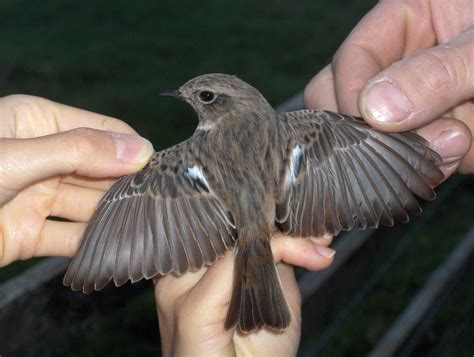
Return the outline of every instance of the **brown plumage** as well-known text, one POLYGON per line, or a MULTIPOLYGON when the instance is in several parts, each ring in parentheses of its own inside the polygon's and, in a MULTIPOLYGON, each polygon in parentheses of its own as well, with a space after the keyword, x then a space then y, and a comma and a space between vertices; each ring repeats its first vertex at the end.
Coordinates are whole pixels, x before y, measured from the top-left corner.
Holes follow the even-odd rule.
POLYGON ((118 179, 101 201, 85 232, 82 243, 64 278, 64 284, 85 292, 101 289, 112 279, 118 287, 129 280, 133 282, 173 272, 179 274, 211 264, 235 245, 235 271, 233 292, 225 324, 226 329, 238 326, 246 332, 266 326, 283 331, 290 323, 290 313, 283 295, 273 260, 270 243, 272 233, 276 228, 289 235, 304 237, 338 233, 342 230, 373 227, 408 221, 409 214, 419 214, 421 209, 415 195, 427 200, 435 199, 434 188, 444 177, 436 165, 440 162, 439 156, 429 148, 425 140, 413 133, 381 133, 358 119, 322 110, 305 110, 287 113, 277 113, 256 89, 234 76, 223 74, 208 74, 192 79, 175 92, 167 93, 188 102, 198 114, 199 124, 194 134, 184 142, 155 154, 148 165, 138 173, 118 179))

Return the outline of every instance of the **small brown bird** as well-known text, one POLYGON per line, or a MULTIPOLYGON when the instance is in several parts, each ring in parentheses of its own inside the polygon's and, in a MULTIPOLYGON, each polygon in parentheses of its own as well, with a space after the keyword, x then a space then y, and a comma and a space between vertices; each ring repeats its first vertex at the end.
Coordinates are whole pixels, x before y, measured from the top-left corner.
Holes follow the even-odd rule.
POLYGON ((223 74, 206 74, 188 81, 179 90, 166 93, 190 104, 199 116, 199 124, 194 134, 184 142, 154 154, 148 165, 136 174, 120 178, 110 189, 101 201, 85 232, 79 251, 70 264, 64 279, 64 284, 85 292, 102 289, 112 278, 118 287, 129 280, 133 282, 171 273, 181 274, 211 264, 235 245, 235 271, 233 292, 225 323, 226 330, 239 325, 242 331, 247 332, 266 326, 282 331, 290 324, 290 313, 281 289, 270 246, 272 232, 277 229, 287 235, 308 237, 360 228, 374 227, 408 221, 410 214, 420 214, 421 209, 415 195, 427 200, 435 199, 433 188, 444 178, 437 166, 440 162, 440 156, 430 149, 426 141, 414 133, 381 133, 356 118, 321 110, 306 110, 284 113, 275 112, 258 90, 235 76, 223 74))

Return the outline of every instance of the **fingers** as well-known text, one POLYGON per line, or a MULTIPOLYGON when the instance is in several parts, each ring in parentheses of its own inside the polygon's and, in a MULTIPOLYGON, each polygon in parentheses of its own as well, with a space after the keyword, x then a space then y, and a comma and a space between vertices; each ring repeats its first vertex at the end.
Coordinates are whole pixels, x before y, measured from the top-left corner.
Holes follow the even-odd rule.
POLYGON ((309 270, 320 270, 329 266, 332 262, 336 251, 324 245, 318 244, 309 239, 282 236, 272 240, 272 248, 275 261, 278 262, 282 261, 289 264, 303 267, 309 270))
POLYGON ((333 236, 327 233, 322 236, 318 237, 309 237, 304 239, 310 239, 313 243, 326 246, 332 245, 331 244, 333 240, 333 236))
POLYGON ((430 8, 426 2, 381 1, 360 21, 337 51, 332 62, 332 71, 335 75, 329 74, 331 68, 327 67, 310 82, 305 91, 305 104, 309 107, 321 107, 347 114, 360 116, 358 100, 362 88, 366 85, 367 81, 392 63, 418 50, 429 47, 435 44, 436 40, 432 31, 430 8))
POLYGON ((80 187, 89 188, 104 191, 108 190, 117 179, 103 178, 91 178, 74 174, 70 175, 66 175, 61 177, 61 182, 73 185, 80 187))
MULTIPOLYGON (((234 262, 233 251, 227 251, 224 257, 218 260, 211 266, 194 273, 187 273, 180 277, 170 275, 157 280, 155 291, 157 302, 160 324, 166 331, 162 333, 162 339, 168 341, 173 340, 174 349, 186 348, 194 345, 194 350, 189 352, 197 353, 198 345, 205 349, 209 355, 224 351, 232 353, 233 349, 232 344, 233 331, 224 331, 223 327, 232 291, 234 262), (178 341, 188 341, 184 344, 178 341)), ((332 261, 334 254, 333 250, 323 245, 318 245, 309 239, 286 237, 279 234, 271 241, 273 254, 276 262, 282 261, 307 267, 311 269, 321 269, 328 266, 332 261)), ((299 318, 299 311, 300 297, 292 268, 285 264, 278 264, 277 267, 286 297, 292 309, 293 317, 293 327, 290 333, 298 335, 299 325, 295 323, 299 318)), ((164 348, 169 352, 173 347, 168 344, 164 348)), ((261 331, 262 334, 272 333, 261 331)))
POLYGON ((196 272, 189 272, 179 277, 173 274, 157 279, 155 292, 156 290, 157 301, 162 305, 164 309, 173 307, 169 304, 174 304, 178 298, 189 292, 191 295, 190 301, 208 301, 213 303, 212 308, 216 307, 216 311, 220 318, 221 311, 230 302, 230 290, 232 286, 233 270, 233 250, 225 253, 224 257, 215 261, 210 267, 206 267, 196 272), (199 300, 192 300, 194 296, 199 300))
POLYGON ((233 274, 233 251, 227 251, 224 257, 216 261, 212 266, 193 273, 189 272, 180 277, 170 275, 157 280, 155 288, 155 294, 160 325, 165 331, 160 331, 163 344, 164 355, 221 355, 232 354, 233 349, 232 342, 233 331, 224 331, 224 322, 231 294, 233 274))
POLYGON ((334 79, 331 65, 328 65, 316 75, 311 80, 307 85, 304 92, 304 104, 306 108, 315 109, 323 109, 333 111, 338 111, 338 109, 334 85, 334 79))
POLYGON ((129 125, 124 122, 114 118, 80 109, 71 107, 42 98, 28 95, 10 95, 0 99, 0 109, 1 107, 0 119, 5 123, 10 123, 10 133, 0 132, 0 137, 24 138, 33 137, 51 134, 61 131, 66 131, 82 127, 86 127, 106 131, 110 131, 129 134, 137 134, 129 125))
MULTIPOLYGON (((272 250, 275 263, 282 262, 303 267, 312 270, 320 270, 326 268, 332 263, 335 251, 327 246, 316 243, 310 239, 290 237, 277 234, 271 241, 272 250)), ((200 278, 199 284, 196 285, 191 293, 196 299, 206 297, 212 300, 214 296, 228 297, 228 299, 220 299, 221 305, 217 307, 219 312, 229 303, 233 278, 233 251, 227 251, 223 259, 217 260, 201 277, 198 273, 185 279, 183 283, 190 287, 190 280, 200 278)), ((331 241, 327 238, 321 238, 329 242, 331 241)), ((192 297, 190 301, 196 301, 192 297)))
POLYGON ((390 131, 402 131, 420 127, 430 121, 441 116, 452 107, 474 96, 474 26, 456 38, 446 43, 420 52, 395 63, 370 80, 362 91, 359 102, 359 109, 366 120, 379 129, 390 131))
MULTIPOLYGON (((474 98, 469 101, 467 101, 459 105, 452 109, 449 113, 451 117, 456 118, 463 121, 463 123, 467 125, 471 134, 474 133, 474 98)), ((471 144, 470 150, 468 152, 463 158, 459 167, 458 172, 463 173, 474 173, 474 146, 471 144)))
POLYGON ((146 164, 153 152, 152 144, 145 139, 132 135, 114 133, 85 128, 80 128, 60 133, 29 139, 0 139, 0 161, 2 165, 0 169, 0 181, 2 185, 0 195, 4 203, 17 192, 35 182, 54 176, 73 173, 83 176, 100 178, 101 177, 116 177, 137 171, 146 164))
POLYGON ((463 158, 470 148, 471 144, 471 130, 463 123, 457 120, 449 118, 442 118, 418 129, 416 132, 430 142, 431 148, 439 153, 443 160, 443 165, 439 168, 442 170, 446 177, 448 177, 457 170, 463 158))
POLYGON ((33 256, 63 256, 70 257, 74 255, 78 248, 81 240, 82 235, 86 227, 86 223, 65 222, 46 220, 41 231, 39 240, 34 252, 33 256))
MULTIPOLYGON (((158 279, 156 284, 161 298, 166 301, 173 301, 193 287, 196 296, 207 296, 211 297, 215 294, 223 296, 228 292, 230 297, 230 289, 232 285, 233 259, 233 251, 227 251, 224 257, 218 260, 211 266, 194 273, 187 273, 180 277, 171 275, 158 279)), ((273 255, 276 263, 283 262, 293 265, 297 265, 312 270, 318 270, 326 268, 332 263, 336 251, 322 244, 315 243, 312 239, 291 237, 277 233, 271 241, 273 255)), ((320 238, 325 240, 324 244, 330 244, 331 238, 320 238)))
POLYGON ((472 7, 464 0, 449 2, 382 1, 360 21, 334 56, 331 69, 327 67, 312 79, 305 90, 305 102, 308 107, 326 107, 343 113, 361 116, 373 126, 383 131, 402 131, 418 129, 419 133, 426 136, 435 150, 439 151, 444 160, 443 171, 447 177, 455 171, 464 172, 474 172, 474 150, 471 146, 471 135, 462 123, 442 121, 432 125, 433 121, 442 116, 456 118, 464 122, 472 133, 474 126, 473 112, 474 104, 474 29, 472 25, 472 7))
POLYGON ((51 207, 51 211, 50 216, 59 217, 78 222, 88 222, 92 216, 100 200, 103 196, 105 192, 100 190, 85 188, 61 182, 58 186, 54 201, 51 207))
POLYGON ((284 332, 276 333, 269 329, 263 329, 250 334, 242 334, 238 332, 234 335, 233 341, 235 346, 236 355, 249 356, 259 355, 260 356, 295 356, 297 355, 301 334, 301 297, 295 276, 293 267, 286 264, 277 264, 277 270, 282 286, 282 290, 289 307, 291 316, 291 321, 289 326, 284 332))
POLYGON ((127 134, 137 135, 137 132, 126 123, 118 119, 107 116, 68 106, 58 103, 54 103, 57 119, 58 117, 58 127, 60 131, 65 131, 82 127, 86 127, 104 131, 109 131, 127 134))
POLYGON ((429 47, 435 44, 435 39, 432 28, 430 8, 427 1, 381 1, 360 21, 335 54, 332 62, 333 66, 336 95, 339 111, 345 114, 354 115, 359 115, 358 99, 362 88, 366 85, 367 81, 392 63, 418 50, 429 47))

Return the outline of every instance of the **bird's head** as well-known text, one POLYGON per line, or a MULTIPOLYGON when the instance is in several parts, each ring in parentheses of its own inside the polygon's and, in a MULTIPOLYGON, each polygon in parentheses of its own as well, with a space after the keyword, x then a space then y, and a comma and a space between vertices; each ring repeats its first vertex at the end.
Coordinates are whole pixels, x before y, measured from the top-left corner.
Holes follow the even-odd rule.
POLYGON ((208 130, 213 128, 222 123, 244 116, 250 112, 273 110, 266 100, 257 89, 235 76, 226 74, 217 73, 215 74, 207 74, 196 77, 188 81, 177 90, 161 93, 164 95, 175 97, 184 101, 191 105, 199 117, 199 124, 198 128, 208 130))

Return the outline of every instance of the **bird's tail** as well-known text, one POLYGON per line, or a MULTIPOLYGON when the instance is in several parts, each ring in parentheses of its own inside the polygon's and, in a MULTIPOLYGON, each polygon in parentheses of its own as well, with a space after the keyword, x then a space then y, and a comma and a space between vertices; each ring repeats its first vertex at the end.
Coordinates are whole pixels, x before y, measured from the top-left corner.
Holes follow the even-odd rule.
POLYGON ((288 327, 291 319, 289 309, 283 294, 273 259, 269 238, 249 234, 244 231, 239 234, 235 258, 233 290, 229 308, 225 323, 225 328, 230 329, 239 325, 242 332, 249 332, 267 326, 275 330, 282 331, 288 327))

